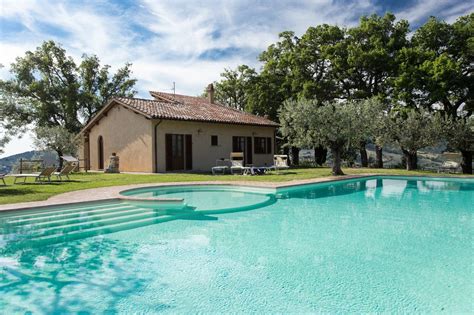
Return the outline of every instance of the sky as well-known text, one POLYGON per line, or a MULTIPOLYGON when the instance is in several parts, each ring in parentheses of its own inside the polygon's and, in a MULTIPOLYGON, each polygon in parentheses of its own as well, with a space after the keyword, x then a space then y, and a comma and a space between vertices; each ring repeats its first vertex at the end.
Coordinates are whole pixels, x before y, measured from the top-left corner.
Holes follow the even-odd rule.
MULTIPOLYGON (((139 97, 149 98, 148 90, 169 91, 176 81, 176 93, 199 95, 207 84, 217 80, 225 68, 234 68, 242 63, 259 68, 258 55, 277 39, 280 32, 292 29, 299 36, 309 27, 324 23, 346 26, 356 25, 360 16, 374 13, 383 14, 388 11, 394 13, 398 19, 408 19, 413 30, 424 23, 430 15, 452 22, 458 17, 474 11, 474 2, 458 0, 362 0, 358 1, 344 0, 266 0, 238 0, 233 1, 217 0, 192 1, 188 0, 126 0, 122 1, 102 0, 95 1, 85 0, 0 0, 0 64, 5 66, 0 71, 0 78, 5 79, 9 77, 9 66, 17 56, 23 56, 26 51, 33 50, 44 41, 52 39, 61 44, 78 63, 83 54, 96 54, 102 63, 111 65, 113 71, 128 62, 132 63, 133 76, 138 79, 136 86, 139 97)), ((2 157, 34 149, 30 134, 14 140, 6 147, 2 157)))

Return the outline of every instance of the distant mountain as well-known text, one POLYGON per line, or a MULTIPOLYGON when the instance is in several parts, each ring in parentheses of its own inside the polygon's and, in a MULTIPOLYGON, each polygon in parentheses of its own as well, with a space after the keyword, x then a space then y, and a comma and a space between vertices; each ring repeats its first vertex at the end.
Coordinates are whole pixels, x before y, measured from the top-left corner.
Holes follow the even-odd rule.
POLYGON ((17 164, 20 159, 29 160, 36 159, 40 159, 44 160, 44 164, 51 165, 56 163, 57 159, 57 155, 54 153, 33 150, 13 155, 6 157, 0 159, 0 173, 7 173, 11 172, 15 164, 17 164))

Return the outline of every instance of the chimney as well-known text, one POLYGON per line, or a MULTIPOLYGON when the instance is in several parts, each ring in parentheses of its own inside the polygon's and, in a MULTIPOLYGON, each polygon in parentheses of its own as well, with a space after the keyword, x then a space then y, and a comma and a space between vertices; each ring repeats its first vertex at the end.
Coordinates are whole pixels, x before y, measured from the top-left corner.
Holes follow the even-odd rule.
POLYGON ((208 85, 207 90, 209 103, 214 104, 214 88, 212 83, 208 85))

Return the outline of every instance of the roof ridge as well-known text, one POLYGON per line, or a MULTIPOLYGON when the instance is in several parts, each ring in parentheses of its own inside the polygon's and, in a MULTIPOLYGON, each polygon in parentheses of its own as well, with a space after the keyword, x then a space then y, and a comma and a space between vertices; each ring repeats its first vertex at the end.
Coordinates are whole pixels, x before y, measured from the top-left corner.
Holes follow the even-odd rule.
POLYGON ((205 100, 207 99, 205 97, 197 96, 186 95, 177 93, 172 93, 157 91, 148 91, 151 93, 149 94, 154 93, 166 94, 172 96, 180 96, 193 98, 197 98, 205 100))
MULTIPOLYGON (((175 94, 166 92, 156 91, 149 91, 151 95, 151 93, 158 93, 170 95, 185 96, 183 97, 196 98, 202 100, 211 105, 214 105, 224 107, 224 108, 232 110, 239 113, 242 113, 250 115, 259 117, 264 118, 264 117, 254 114, 247 112, 244 110, 242 110, 235 108, 219 103, 213 102, 215 103, 210 103, 207 98, 198 96, 192 96, 180 94, 175 94)), ((174 101, 178 101, 179 102, 180 101, 176 100, 174 101)))

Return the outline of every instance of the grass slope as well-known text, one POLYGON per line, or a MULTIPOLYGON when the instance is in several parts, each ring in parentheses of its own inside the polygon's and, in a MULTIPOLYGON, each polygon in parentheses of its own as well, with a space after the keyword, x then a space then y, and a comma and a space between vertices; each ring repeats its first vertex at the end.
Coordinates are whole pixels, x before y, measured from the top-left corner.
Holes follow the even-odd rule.
MULTIPOLYGON (((180 182, 191 181, 244 181, 277 182, 326 177, 331 175, 330 168, 301 168, 283 171, 278 174, 272 173, 268 175, 260 176, 245 176, 223 175, 197 174, 121 174, 85 173, 76 174, 71 176, 71 181, 67 182, 53 182, 50 184, 41 184, 31 183, 32 178, 28 179, 30 183, 17 185, 13 185, 13 178, 6 178, 7 186, 0 186, 0 204, 5 204, 32 201, 36 201, 45 200, 54 195, 72 191, 94 188, 133 184, 150 183, 180 182)), ((436 173, 425 171, 408 171, 396 169, 343 169, 347 175, 369 173, 392 175, 436 175, 436 173)))

